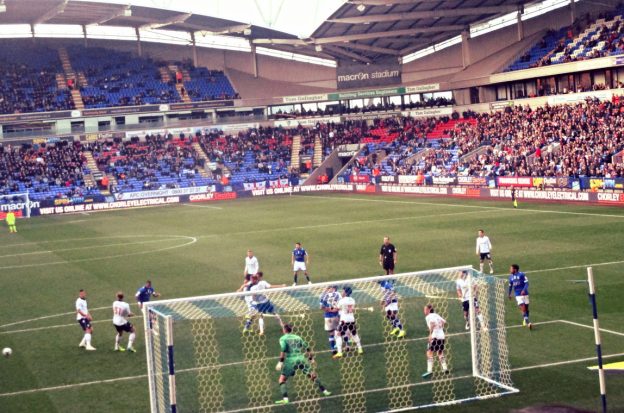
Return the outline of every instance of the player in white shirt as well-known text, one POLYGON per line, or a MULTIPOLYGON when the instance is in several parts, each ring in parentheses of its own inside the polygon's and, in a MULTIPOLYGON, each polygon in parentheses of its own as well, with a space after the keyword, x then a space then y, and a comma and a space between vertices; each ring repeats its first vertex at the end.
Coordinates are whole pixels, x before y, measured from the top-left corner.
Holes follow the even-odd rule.
MULTIPOLYGON (((463 313, 466 323, 465 329, 468 330, 470 329, 470 324, 469 311, 470 307, 469 302, 469 284, 466 278, 467 278, 468 272, 464 270, 460 273, 459 277, 456 282, 456 288, 458 297, 462 302, 463 313)), ((474 309, 475 307, 476 316, 483 330, 485 328, 484 321, 479 309, 477 297, 477 288, 478 287, 474 286, 473 291, 474 309)))
POLYGON ((85 333, 78 347, 83 347, 87 350, 92 351, 96 350, 91 344, 92 332, 93 330, 91 324, 92 318, 89 313, 86 298, 86 291, 82 289, 79 292, 79 296, 75 302, 76 314, 76 318, 81 327, 85 333))
POLYGON ((133 346, 136 335, 134 326, 126 319, 135 315, 131 312, 129 304, 123 301, 124 295, 121 291, 117 293, 117 300, 113 302, 112 306, 113 314, 113 324, 117 332, 115 339, 114 351, 124 352, 126 349, 119 344, 120 341, 124 332, 128 332, 129 336, 127 350, 134 353, 136 351, 133 346))
POLYGON ((285 284, 277 285, 272 285, 262 279, 264 274, 261 271, 251 277, 251 281, 247 288, 251 293, 251 309, 252 315, 247 318, 244 328, 243 333, 251 332, 250 328, 254 317, 257 315, 259 316, 259 335, 264 335, 264 315, 269 314, 275 317, 282 326, 282 322, 273 305, 267 296, 261 293, 264 290, 287 287, 285 284))
POLYGON ((251 277, 259 271, 259 263, 258 259, 254 255, 252 249, 247 249, 247 255, 245 259, 244 277, 245 281, 250 281, 251 277))
POLYGON ((342 350, 344 337, 349 333, 350 340, 351 340, 356 344, 358 355, 363 353, 361 342, 357 330, 355 315, 356 305, 355 300, 351 297, 352 293, 352 288, 348 286, 343 288, 342 294, 342 298, 337 302, 336 306, 339 310, 340 323, 337 330, 336 343, 337 353, 333 355, 334 359, 342 358, 343 354, 342 350))
POLYGON ((422 375, 423 379, 432 376, 433 370, 434 357, 437 352, 438 357, 443 373, 448 373, 448 366, 444 355, 445 339, 445 335, 444 328, 447 321, 435 312, 432 304, 427 304, 424 308, 425 319, 429 332, 427 351, 427 372, 422 375))
POLYGON ((488 260, 490 270, 490 274, 494 273, 493 263, 491 255, 492 245, 488 236, 485 235, 484 230, 480 229, 478 232, 478 236, 476 240, 476 253, 480 258, 480 272, 483 273, 484 265, 485 260, 488 260))

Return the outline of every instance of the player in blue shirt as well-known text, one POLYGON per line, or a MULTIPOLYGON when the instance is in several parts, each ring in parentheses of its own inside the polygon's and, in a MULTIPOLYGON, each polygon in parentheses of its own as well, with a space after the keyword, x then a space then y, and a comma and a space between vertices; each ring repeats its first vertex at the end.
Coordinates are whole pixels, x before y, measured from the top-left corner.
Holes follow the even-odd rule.
POLYGON ((145 285, 139 289, 135 295, 138 305, 142 309, 144 302, 149 302, 152 296, 157 297, 161 295, 155 291, 153 287, 150 280, 147 280, 145 285))
POLYGON ((528 291, 529 283, 528 279, 524 273, 519 271, 519 265, 514 264, 510 266, 509 287, 508 294, 510 301, 512 298, 512 291, 513 291, 518 305, 523 315, 523 326, 527 326, 532 330, 532 324, 529 320, 529 293, 528 291))
POLYGON ((293 286, 297 286, 298 272, 303 271, 309 285, 311 281, 307 271, 307 265, 309 262, 309 256, 306 251, 306 250, 301 247, 301 243, 297 242, 291 256, 291 263, 293 266, 293 275, 294 281, 293 286))
POLYGON ((406 333, 398 316, 399 307, 398 304, 398 297, 394 288, 394 281, 390 280, 384 280, 379 282, 381 289, 382 287, 383 295, 381 305, 386 314, 386 317, 393 327, 390 333, 392 335, 397 335, 397 337, 401 338, 405 337, 406 333))
POLYGON ((335 333, 339 325, 339 311, 336 306, 341 297, 340 293, 337 291, 338 287, 336 286, 330 286, 320 295, 320 307, 324 313, 324 326, 325 330, 328 334, 330 348, 333 354, 337 353, 335 338, 335 333))

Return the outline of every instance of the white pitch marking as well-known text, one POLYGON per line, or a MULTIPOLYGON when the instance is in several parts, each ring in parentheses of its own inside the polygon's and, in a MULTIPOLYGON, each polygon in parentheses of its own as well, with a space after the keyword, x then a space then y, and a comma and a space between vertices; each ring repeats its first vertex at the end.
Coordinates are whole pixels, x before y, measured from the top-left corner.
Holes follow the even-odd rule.
POLYGON ((36 251, 23 253, 3 255, 0 258, 14 257, 30 255, 46 254, 50 254, 60 252, 74 251, 81 250, 99 248, 103 248, 116 246, 139 245, 145 244, 179 240, 179 238, 164 238, 156 240, 140 241, 134 242, 120 243, 97 245, 93 245, 81 247, 69 248, 54 250, 50 250, 36 251))
MULTIPOLYGON (((50 329, 55 329, 75 326, 77 324, 74 323, 70 324, 65 324, 49 326, 37 327, 25 329, 17 330, 6 331, 0 332, 0 335, 5 334, 21 333, 38 331, 50 329)), ((91 324, 104 323, 111 323, 111 319, 106 319, 108 320, 103 320, 91 321, 91 324)), ((142 318, 142 316, 136 316, 133 318, 142 318)), ((75 314, 74 312, 69 314, 75 314)), ((106 307, 109 309, 111 308, 106 307)))
POLYGON ((527 208, 522 208, 518 210, 504 207, 485 206, 441 203, 427 202, 390 200, 374 199, 337 197, 323 196, 305 195, 305 197, 335 200, 336 199, 348 201, 371 202, 408 204, 452 207, 469 208, 478 208, 496 210, 500 210, 515 211, 519 212, 526 211, 540 213, 546 213, 570 215, 592 216, 618 218, 624 219, 624 215, 577 212, 567 211, 547 210, 527 208))
MULTIPOLYGON (((71 312, 61 313, 45 316, 38 317, 36 318, 14 322, 2 325, 0 325, 0 328, 4 328, 8 327, 46 319, 62 317, 77 314, 73 311, 71 312)), ((90 313, 103 310, 110 310, 111 308, 109 305, 104 307, 100 307, 92 309, 88 309, 90 313)), ((132 306, 137 306, 138 309, 138 304, 130 304, 132 308, 132 306)), ((0 332, 0 334, 7 333, 9 332, 0 332)), ((66 324, 69 326, 74 324, 66 324)))
MULTIPOLYGON (((530 274, 540 273, 547 272, 552 272, 571 269, 576 269, 589 267, 604 266, 615 265, 620 264, 624 264, 624 260, 622 261, 614 261, 598 263, 594 263, 577 265, 565 267, 552 268, 548 269, 528 270, 524 271, 525 273, 530 274)), ((499 274, 495 277, 508 277, 508 274, 499 274)), ((571 279, 567 281, 572 281, 571 279)))
POLYGON ((183 239, 188 239, 189 241, 182 244, 148 251, 143 251, 132 253, 120 254, 107 256, 86 258, 85 259, 57 261, 51 262, 30 264, 6 266, 0 268, 0 270, 36 267, 63 264, 70 264, 82 262, 87 262, 117 258, 123 258, 131 256, 144 255, 159 252, 171 250, 188 246, 197 242, 197 238, 188 236, 176 236, 183 239))
MULTIPOLYGON (((101 380, 79 383, 24 390, 6 393, 0 393, 0 397, 7 397, 28 394, 66 389, 98 384, 105 384, 147 378, 146 374, 130 376, 101 380)), ((529 366, 513 368, 510 371, 522 371, 535 369, 552 367, 560 365, 571 364, 595 360, 595 357, 589 357, 550 363, 545 363, 529 366)), ((234 362, 212 367, 219 368, 226 367, 235 365, 244 364, 244 362, 234 362)), ((616 353, 618 354, 603 355, 603 358, 623 357, 624 353, 616 353)), ((177 371, 180 373, 195 371, 202 368, 190 368, 177 371)), ((551 321, 535 324, 544 324, 563 321, 566 320, 551 320, 551 321)), ((369 347, 386 344, 384 343, 374 343, 363 347, 369 347)), ((454 380, 473 377, 471 376, 454 377, 454 380)), ((424 340, 427 338, 419 338, 417 339, 411 339, 411 341, 424 340)), ((522 326, 511 326, 505 328, 514 328, 522 326)), ((329 352, 329 350, 318 352, 321 353, 329 352)), ((470 333, 457 333, 457 335, 470 333)), ((335 396, 345 396, 343 394, 335 396)), ((419 383, 414 384, 418 385, 419 383)))
POLYGON ((180 204, 187 207, 196 207, 201 208, 214 209, 221 210, 224 208, 210 205, 205 205, 193 204, 183 203, 185 204, 180 204))
MULTIPOLYGON (((594 326, 587 325, 567 320, 558 320, 558 321, 572 325, 586 328, 594 330, 594 326)), ((619 332, 602 328, 599 328, 600 331, 603 332, 612 334, 624 337, 624 333, 619 332)))

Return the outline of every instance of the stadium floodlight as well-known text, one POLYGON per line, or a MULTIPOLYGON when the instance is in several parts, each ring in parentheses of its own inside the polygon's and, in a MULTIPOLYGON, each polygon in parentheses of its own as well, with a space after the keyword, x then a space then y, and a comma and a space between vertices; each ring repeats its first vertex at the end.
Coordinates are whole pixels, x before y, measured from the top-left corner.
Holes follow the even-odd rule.
POLYGON ((128 5, 123 11, 123 16, 126 17, 131 17, 132 15, 132 10, 130 5, 128 5))
POLYGON ((356 8, 360 13, 363 13, 364 12, 366 8, 365 4, 360 3, 356 8))
POLYGON ((2 13, 6 12, 7 8, 5 3, 4 0, 2 0, 0 3, 0 13, 2 13))
POLYGON ((289 381, 294 398, 290 402, 300 411, 404 411, 415 408, 450 405, 476 400, 484 400, 518 392, 511 380, 505 324, 506 282, 495 277, 481 275, 470 267, 459 267, 272 289, 262 292, 275 308, 275 313, 265 315, 266 329, 260 335, 256 329, 258 315, 245 299, 258 291, 211 295, 149 302, 143 307, 151 412, 156 413, 177 411, 219 412, 273 411, 278 395, 276 365, 279 353, 280 321, 292 325, 293 332, 305 340, 316 355, 316 373, 333 395, 324 397, 303 374, 298 373, 289 381), (355 351, 347 352, 338 360, 331 359, 323 312, 319 307, 320 296, 332 286, 349 287, 355 302, 357 330, 363 346, 363 355, 355 351), (436 360, 430 374, 424 352, 428 337, 423 308, 429 304, 446 320, 444 357, 436 360), (407 334, 396 334, 394 322, 390 322, 380 304, 386 297, 389 283, 398 300, 399 316, 407 334), (472 318, 467 332, 463 312, 457 297, 457 279, 466 274, 472 318), (474 315, 477 309, 473 298, 478 299, 479 323, 474 315))

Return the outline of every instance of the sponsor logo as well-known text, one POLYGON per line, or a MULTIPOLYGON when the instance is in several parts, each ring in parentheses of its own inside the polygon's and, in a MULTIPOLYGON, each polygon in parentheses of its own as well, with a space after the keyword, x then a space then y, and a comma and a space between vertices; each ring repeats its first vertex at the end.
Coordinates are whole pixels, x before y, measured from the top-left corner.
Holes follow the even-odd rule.
POLYGON ((377 71, 369 73, 362 72, 338 76, 338 82, 344 82, 361 81, 371 79, 379 79, 395 77, 400 77, 400 70, 385 70, 383 71, 377 71))
MULTIPOLYGON (((0 206, 0 211, 3 212, 16 211, 20 211, 26 208, 27 204, 24 202, 18 202, 14 203, 2 204, 0 206)), ((29 201, 28 205, 31 209, 40 207, 40 202, 38 201, 29 201)))
POLYGON ((522 186, 529 187, 533 185, 532 177, 499 177, 498 182, 499 186, 522 186))
POLYGON ((446 107, 442 108, 435 108, 416 110, 406 111, 402 113, 406 116, 410 116, 415 118, 424 117, 430 117, 443 116, 452 115, 453 111, 452 107, 446 107))
POLYGON ((311 102, 324 101, 328 100, 328 94, 316 94, 314 95, 289 96, 283 97, 283 103, 292 103, 311 102))
POLYGON ((73 205, 59 206, 44 208, 39 208, 39 213, 42 215, 50 215, 67 213, 97 211, 104 210, 121 209, 135 207, 143 207, 179 203, 180 201, 180 197, 168 197, 164 198, 155 198, 135 200, 117 201, 113 202, 93 203, 73 205))
POLYGON ((127 200, 149 198, 155 197, 176 196, 212 192, 215 190, 215 186, 202 186, 200 187, 178 188, 148 191, 144 191, 120 193, 115 194, 115 198, 118 200, 127 200))
POLYGON ((440 84, 436 83, 432 83, 434 84, 428 84, 413 86, 409 86, 405 88, 406 93, 418 93, 430 91, 435 91, 440 90, 440 84))
POLYGON ((449 194, 449 188, 443 187, 433 187, 411 186, 391 186, 381 185, 382 192, 393 193, 401 193, 422 194, 445 195, 449 194))
POLYGON ((215 201, 220 200, 237 199, 237 192, 213 192, 211 193, 195 194, 189 195, 189 202, 198 202, 215 201))

